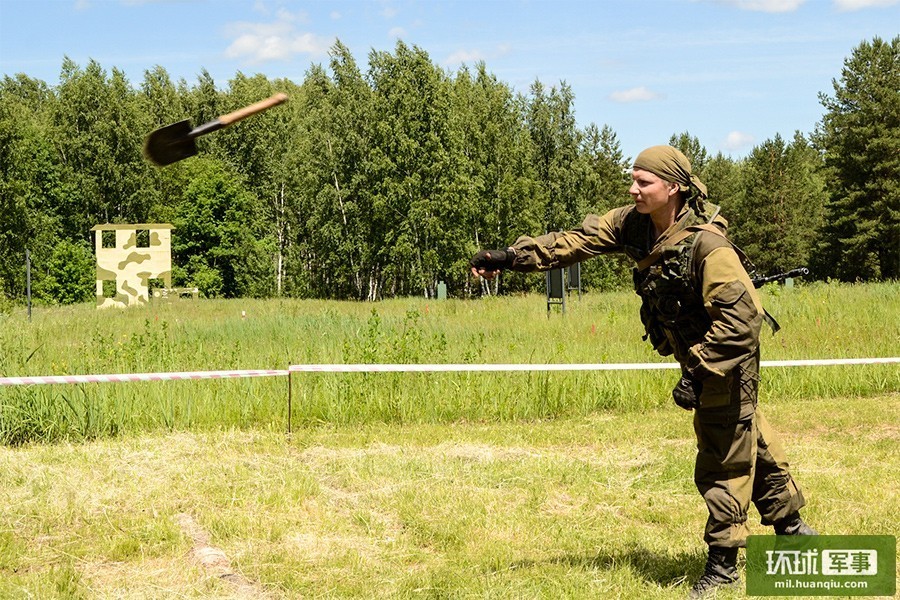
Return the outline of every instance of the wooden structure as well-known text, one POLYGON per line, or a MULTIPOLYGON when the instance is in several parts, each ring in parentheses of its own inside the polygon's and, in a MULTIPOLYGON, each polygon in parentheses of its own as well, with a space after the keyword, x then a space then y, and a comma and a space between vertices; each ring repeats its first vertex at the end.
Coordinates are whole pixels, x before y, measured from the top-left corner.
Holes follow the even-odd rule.
POLYGON ((172 266, 171 253, 171 224, 103 224, 92 227, 95 237, 96 273, 96 296, 98 308, 123 307, 148 304, 150 287, 172 288, 171 273, 172 266))

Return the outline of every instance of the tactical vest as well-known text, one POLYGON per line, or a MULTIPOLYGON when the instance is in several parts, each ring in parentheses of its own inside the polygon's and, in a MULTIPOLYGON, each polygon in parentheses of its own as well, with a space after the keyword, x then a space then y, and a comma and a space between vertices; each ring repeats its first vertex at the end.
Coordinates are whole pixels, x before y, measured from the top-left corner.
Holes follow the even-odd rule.
MULTIPOLYGON (((687 356, 690 347, 702 341, 712 322, 704 305, 702 294, 693 286, 693 248, 697 235, 689 235, 670 245, 663 245, 656 260, 645 269, 635 268, 633 272, 634 288, 642 300, 640 315, 645 328, 644 340, 649 339, 655 350, 663 356, 674 354, 678 361, 687 356)), ((625 253, 637 262, 648 259, 651 222, 649 216, 633 211, 626 216, 623 226, 625 253)), ((702 216, 691 210, 680 230, 711 223, 720 210, 717 206, 705 203, 702 216)))

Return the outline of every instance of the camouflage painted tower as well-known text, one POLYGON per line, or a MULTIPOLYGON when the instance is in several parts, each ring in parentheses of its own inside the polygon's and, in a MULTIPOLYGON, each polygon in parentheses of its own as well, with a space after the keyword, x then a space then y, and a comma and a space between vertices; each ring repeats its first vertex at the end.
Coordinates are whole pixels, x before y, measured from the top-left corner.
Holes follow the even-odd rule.
POLYGON ((171 289, 171 224, 104 224, 94 226, 96 261, 96 295, 98 308, 119 307, 148 304, 149 299, 149 288, 152 280, 158 280, 157 286, 171 289))

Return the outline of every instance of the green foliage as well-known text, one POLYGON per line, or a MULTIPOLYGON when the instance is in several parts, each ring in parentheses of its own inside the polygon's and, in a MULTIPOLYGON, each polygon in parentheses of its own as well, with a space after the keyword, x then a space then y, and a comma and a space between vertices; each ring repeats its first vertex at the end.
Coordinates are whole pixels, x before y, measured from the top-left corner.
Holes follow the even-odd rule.
MULTIPOLYGON (((229 369, 284 369, 289 364, 404 363, 636 363, 662 361, 641 338, 638 297, 630 290, 569 297, 566 316, 547 314, 544 298, 534 294, 467 300, 393 299, 376 305, 353 302, 283 299, 253 300, 248 298, 168 302, 130 309, 97 311, 92 305, 37 307, 30 323, 21 310, 0 318, 0 374, 4 376, 201 371, 229 369)), ((634 414, 670 405, 676 369, 638 372, 607 372, 292 374, 293 424, 336 423, 498 421, 543 419, 590 414, 602 409, 634 414)), ((281 429, 286 421, 287 390, 285 377, 242 379, 0 387, 0 443, 91 439, 142 431, 263 427, 281 429)), ((770 285, 762 289, 763 302, 784 328, 777 336, 763 336, 762 351, 767 360, 886 356, 900 356, 900 331, 896 316, 897 282, 858 285, 816 283, 788 288, 770 285)), ((900 387, 900 372, 894 364, 805 368, 763 368, 762 402, 774 397, 795 401, 892 393, 900 387)))
POLYGON ((173 263, 184 266, 175 273, 178 285, 196 286, 208 297, 222 296, 229 297, 261 295, 258 286, 274 280, 268 242, 256 197, 244 187, 242 178, 236 175, 230 167, 213 158, 199 157, 183 166, 178 175, 185 183, 177 197, 170 199, 172 212, 168 216, 178 232, 172 243, 173 263))
MULTIPOLYGON (((739 209, 738 205, 741 199, 741 176, 743 164, 725 156, 721 153, 718 153, 707 162, 702 179, 707 186, 711 202, 720 206, 723 215, 731 220, 739 209)), ((742 224, 738 222, 733 226, 732 231, 740 228, 742 224)))
MULTIPOLYGON (((54 101, 54 96, 44 83, 20 75, 15 78, 6 76, 0 83, 0 287, 0 293, 11 298, 21 298, 26 293, 25 266, 26 249, 30 249, 37 265, 43 262, 55 244, 66 216, 64 200, 72 190, 72 185, 65 181, 64 169, 55 159, 54 141, 50 131, 48 112, 54 101)), ((79 239, 87 239, 86 230, 79 239)))
POLYGON ((833 80, 834 96, 820 94, 820 101, 827 111, 817 129, 816 142, 824 155, 829 194, 825 227, 819 243, 818 270, 822 276, 831 276, 850 281, 900 277, 900 115, 900 35, 888 42, 878 38, 861 43, 845 61, 840 80, 833 80))
POLYGON ((93 300, 95 293, 95 262, 92 250, 85 244, 62 240, 57 243, 43 268, 44 277, 36 281, 35 288, 35 296, 60 304, 71 304, 93 300))
POLYGON ((789 145, 779 136, 756 147, 742 166, 742 192, 728 207, 739 225, 733 233, 733 239, 753 260, 761 274, 771 274, 809 265, 814 239, 823 221, 824 185, 817 172, 820 166, 820 157, 801 134, 797 133, 789 145))
MULTIPOLYGON (((50 300, 81 298, 80 290, 62 291, 66 277, 45 280, 60 239, 75 246, 89 243, 89 228, 100 223, 174 223, 175 283, 200 287, 207 296, 329 298, 371 300, 411 295, 433 298, 441 281, 455 297, 544 290, 542 276, 510 274, 485 287, 470 278, 466 262, 478 248, 507 246, 519 236, 577 227, 587 213, 602 213, 628 202, 630 158, 624 157, 616 133, 607 125, 576 126, 574 92, 564 81, 552 86, 536 80, 526 94, 518 94, 479 63, 450 74, 437 66, 423 49, 398 42, 392 52, 372 52, 363 71, 345 45, 337 41, 326 66, 312 65, 301 83, 239 73, 220 87, 204 69, 193 84, 172 81, 164 67, 154 65, 134 88, 116 67, 108 71, 93 59, 84 67, 65 57, 57 86, 19 75, 0 80, 0 295, 20 302, 25 290, 24 262, 26 246, 34 258, 36 284, 50 300), (288 92, 290 102, 197 141, 200 156, 157 169, 142 158, 141 141, 153 129, 185 119, 196 125, 275 93, 288 92)), ((827 112, 815 135, 815 151, 799 132, 792 141, 767 139, 742 161, 713 155, 688 130, 671 136, 669 142, 684 151, 731 223, 731 232, 766 272, 810 261, 820 278, 897 278, 900 253, 898 194, 898 41, 863 43, 848 60, 833 97, 821 96, 827 112)), ((583 264, 583 287, 609 290, 629 284, 629 266, 616 258, 583 264)))
MULTIPOLYGON (((582 206, 579 214, 593 213, 602 214, 621 205, 631 183, 630 166, 623 155, 617 136, 608 125, 598 129, 593 123, 585 131, 581 141, 581 149, 573 169, 576 174, 582 206)), ((626 287, 632 280, 631 271, 632 265, 620 255, 612 255, 600 260, 587 261, 581 265, 582 287, 586 290, 611 290, 626 287)))

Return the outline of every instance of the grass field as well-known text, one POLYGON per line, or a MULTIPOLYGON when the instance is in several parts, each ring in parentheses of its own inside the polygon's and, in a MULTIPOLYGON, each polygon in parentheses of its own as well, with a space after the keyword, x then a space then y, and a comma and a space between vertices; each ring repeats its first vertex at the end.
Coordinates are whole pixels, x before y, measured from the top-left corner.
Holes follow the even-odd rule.
MULTIPOLYGON (((691 482, 693 445, 689 414, 669 407, 636 412, 602 410, 584 417, 502 423, 320 425, 288 435, 264 430, 159 433, 74 444, 33 445, 0 449, 0 598, 327 598, 350 597, 445 598, 683 598, 705 562, 701 537, 706 511, 691 482)), ((793 469, 810 502, 804 516, 825 534, 896 534, 900 515, 899 486, 900 394, 775 402, 766 414, 783 435, 793 469)), ((753 533, 765 533, 753 511, 753 533)), ((743 597, 739 591, 718 597, 743 597)))
MULTIPOLYGON (((682 598, 703 567, 705 509, 692 484, 694 444, 689 414, 671 405, 672 370, 632 373, 303 375, 294 382, 294 434, 284 434, 286 379, 0 387, 0 598, 372 598, 682 598)), ((542 298, 532 296, 468 301, 398 300, 373 304, 290 301, 200 301, 102 313, 88 306, 37 310, 30 325, 19 312, 0 317, 0 376, 277 368, 293 363, 368 362, 639 362, 660 360, 641 342, 633 293, 588 295, 548 319, 542 298)), ((900 505, 900 367, 883 366, 764 369, 761 405, 785 443, 794 473, 810 501, 804 516, 825 534, 897 534, 900 505)), ((765 303, 785 328, 775 337, 765 334, 762 357, 766 360, 900 355, 900 285, 816 285, 766 291, 765 303)), ((765 533, 753 512, 753 533, 765 533)))
MULTIPOLYGON (((637 296, 630 292, 588 295, 570 302, 568 315, 548 314, 540 296, 492 298, 478 301, 402 299, 374 304, 287 300, 185 301, 126 311, 97 311, 91 305, 37 310, 30 324, 21 312, 0 318, 0 375, 9 376, 284 368, 299 363, 582 363, 662 361, 641 339, 637 296)), ((587 415, 599 409, 641 410, 669 405, 673 371, 650 372, 412 375, 408 374, 304 375, 294 377, 294 423, 443 423, 465 420, 505 421, 587 415)), ((244 380, 0 387, 0 443, 95 439, 125 432, 286 426, 287 387, 284 378, 244 380)), ((900 356, 900 284, 842 285, 816 284, 789 290, 769 285, 764 302, 784 326, 776 336, 763 332, 763 360, 900 356)), ((900 390, 900 367, 878 366, 778 369, 766 370, 761 399, 878 395, 900 390)))

